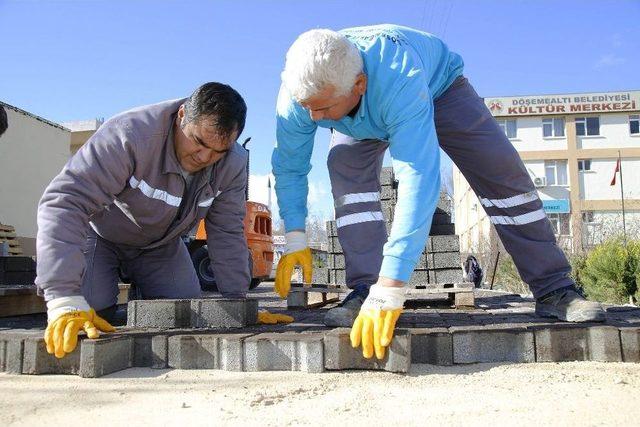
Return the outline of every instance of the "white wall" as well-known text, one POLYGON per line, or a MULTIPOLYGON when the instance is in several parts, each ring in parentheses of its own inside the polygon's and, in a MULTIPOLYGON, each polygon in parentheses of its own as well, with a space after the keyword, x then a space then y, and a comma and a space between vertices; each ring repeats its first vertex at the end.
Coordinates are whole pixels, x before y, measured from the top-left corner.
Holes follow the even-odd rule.
MULTIPOLYGON (((619 200, 621 195, 620 176, 618 172, 615 186, 610 186, 611 179, 613 177, 617 159, 592 159, 590 172, 581 172, 581 194, 584 200, 619 200)), ((640 165, 640 158, 628 158, 622 160, 622 167, 625 198, 634 199, 640 199, 640 165)))
POLYGON ((4 107, 7 113, 9 126, 5 134, 0 137, 0 222, 15 226, 18 237, 35 238, 37 230, 36 222, 37 204, 47 185, 61 170, 69 158, 70 131, 56 127, 7 107, 4 107))
MULTIPOLYGON (((636 147, 640 147, 640 136, 635 135, 631 136, 629 132, 629 114, 603 114, 599 115, 600 121, 600 136, 588 136, 578 137, 578 148, 590 149, 607 148, 636 147)), ((592 117, 597 115, 590 114, 585 117, 592 117)))
POLYGON ((515 148, 519 151, 537 151, 560 150, 567 150, 566 129, 564 137, 543 138, 542 120, 545 118, 550 118, 555 116, 548 117, 521 117, 517 118, 517 137, 511 141, 515 148))

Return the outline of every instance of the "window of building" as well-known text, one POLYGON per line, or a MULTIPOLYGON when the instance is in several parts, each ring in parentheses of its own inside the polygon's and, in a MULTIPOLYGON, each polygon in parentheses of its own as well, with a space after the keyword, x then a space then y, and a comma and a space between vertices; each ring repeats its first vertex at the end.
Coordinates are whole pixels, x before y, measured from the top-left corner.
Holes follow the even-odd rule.
POLYGON ((633 135, 639 135, 640 133, 640 115, 630 115, 629 118, 629 124, 630 134, 633 135))
POLYGON ((545 163, 545 172, 547 183, 547 185, 556 185, 561 186, 568 185, 567 172, 567 161, 563 160, 546 160, 545 163))
POLYGON ((554 234, 559 235, 566 236, 570 235, 570 214, 564 213, 548 213, 547 215, 550 221, 554 231, 554 234))
POLYGON ((586 171, 591 171, 591 159, 584 159, 582 160, 578 160, 578 170, 583 172, 586 171))
POLYGON ((505 133, 509 139, 513 139, 517 137, 517 120, 497 119, 498 124, 505 133))
POLYGON ((564 118, 549 118, 542 120, 543 126, 543 137, 547 138, 552 137, 562 137, 566 135, 564 131, 565 127, 565 123, 564 118))
POLYGON ((600 135, 599 129, 600 125, 599 121, 599 117, 581 117, 575 119, 576 129, 576 134, 579 136, 587 136, 600 135))

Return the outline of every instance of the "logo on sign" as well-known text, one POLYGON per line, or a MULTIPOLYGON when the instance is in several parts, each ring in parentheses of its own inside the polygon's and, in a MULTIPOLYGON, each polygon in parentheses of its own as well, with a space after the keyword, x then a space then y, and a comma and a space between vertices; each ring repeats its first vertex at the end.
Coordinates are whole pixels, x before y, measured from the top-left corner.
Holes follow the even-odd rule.
POLYGON ((492 112, 501 112, 503 108, 503 107, 502 103, 498 100, 492 100, 490 101, 489 102, 489 107, 492 112))

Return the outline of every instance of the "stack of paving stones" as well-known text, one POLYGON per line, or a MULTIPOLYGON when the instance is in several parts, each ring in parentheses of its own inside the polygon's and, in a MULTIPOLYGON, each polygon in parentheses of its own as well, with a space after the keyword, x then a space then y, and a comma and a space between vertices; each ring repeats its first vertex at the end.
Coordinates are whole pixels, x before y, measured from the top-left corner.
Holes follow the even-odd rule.
MULTIPOLYGON (((358 349, 353 349, 349 342, 349 328, 330 329, 322 326, 323 309, 290 312, 297 320, 289 325, 255 325, 258 305, 256 299, 242 300, 207 299, 130 302, 127 326, 94 340, 82 338, 74 352, 59 360, 46 352, 41 330, 0 329, 0 371, 18 374, 72 374, 84 377, 97 377, 131 367, 190 369, 217 369, 233 371, 291 371, 315 372, 356 369, 381 370, 400 373, 408 372, 412 363, 444 365, 477 363, 587 361, 631 362, 640 363, 640 307, 607 307, 607 321, 603 323, 571 324, 535 316, 533 299, 491 291, 479 290, 476 309, 462 312, 450 309, 407 309, 400 318, 393 342, 384 360, 364 359, 358 349)), ((278 312, 286 312, 266 299, 260 301, 262 306, 278 312)), ((272 288, 264 290, 264 296, 271 295, 272 288)))
MULTIPOLYGON (((416 287, 427 287, 444 286, 462 282, 461 255, 460 257, 459 237, 455 235, 455 227, 451 220, 451 202, 445 194, 441 192, 433 219, 428 241, 421 255, 411 278, 409 284, 416 287)), ((336 221, 328 221, 327 226, 327 231, 329 247, 328 254, 328 283, 346 285, 345 264, 344 254, 337 236, 336 221)), ((381 174, 381 198, 382 210, 388 232, 390 231, 393 220, 394 210, 398 195, 398 183, 394 178, 392 168, 383 168, 381 174)))
POLYGON ((31 257, 23 256, 0 256, 0 286, 4 287, 8 286, 33 285, 36 274, 36 265, 31 257))

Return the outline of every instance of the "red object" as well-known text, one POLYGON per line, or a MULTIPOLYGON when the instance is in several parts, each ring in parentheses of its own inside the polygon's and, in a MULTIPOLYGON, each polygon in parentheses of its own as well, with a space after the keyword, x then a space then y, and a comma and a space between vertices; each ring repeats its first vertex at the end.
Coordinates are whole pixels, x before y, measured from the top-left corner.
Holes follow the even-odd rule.
POLYGON ((622 159, 618 158, 616 164, 616 166, 613 177, 610 183, 610 186, 614 186, 616 184, 616 180, 617 174, 620 170, 620 164, 621 160, 622 159))

